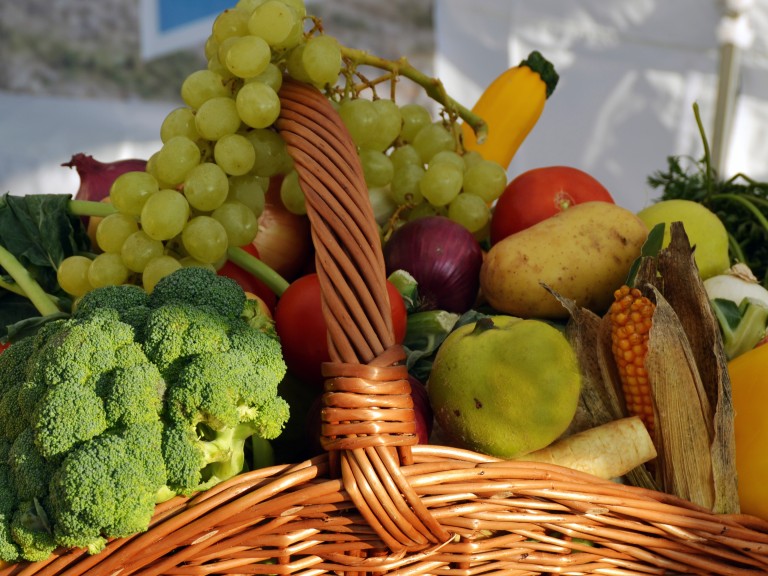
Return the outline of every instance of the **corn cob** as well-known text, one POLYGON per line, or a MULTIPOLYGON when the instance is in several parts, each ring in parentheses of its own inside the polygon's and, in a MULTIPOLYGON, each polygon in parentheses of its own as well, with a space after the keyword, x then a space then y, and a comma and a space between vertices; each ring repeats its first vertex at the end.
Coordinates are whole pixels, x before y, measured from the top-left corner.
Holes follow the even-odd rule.
POLYGON ((645 365, 645 360, 648 352, 649 334, 656 305, 641 293, 639 289, 623 285, 614 292, 614 301, 609 312, 610 319, 612 352, 617 366, 628 413, 639 417, 652 435, 653 432, 654 416, 651 389, 645 365))

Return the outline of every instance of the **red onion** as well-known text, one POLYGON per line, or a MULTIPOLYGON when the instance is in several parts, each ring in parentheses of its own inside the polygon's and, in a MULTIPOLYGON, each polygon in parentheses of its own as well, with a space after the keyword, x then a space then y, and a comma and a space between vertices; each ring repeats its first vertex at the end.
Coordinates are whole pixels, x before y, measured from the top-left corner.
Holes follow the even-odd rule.
POLYGON ((146 160, 138 159, 126 159, 108 163, 101 162, 88 155, 81 153, 77 153, 66 163, 62 163, 62 166, 76 169, 80 178, 80 186, 74 198, 75 200, 99 201, 108 196, 111 185, 116 178, 123 173, 131 171, 144 171, 146 166, 146 160))
POLYGON ((420 380, 409 374, 409 382, 411 386, 411 394, 414 404, 416 428, 420 444, 428 444, 433 426, 433 413, 426 387, 420 380))
POLYGON ((483 257, 482 249, 472 234, 461 225, 443 216, 429 216, 410 221, 397 229, 383 247, 384 258, 388 275, 399 269, 405 270, 412 275, 418 284, 419 308, 424 310, 439 309, 461 314, 472 308, 479 294, 479 275, 483 257))

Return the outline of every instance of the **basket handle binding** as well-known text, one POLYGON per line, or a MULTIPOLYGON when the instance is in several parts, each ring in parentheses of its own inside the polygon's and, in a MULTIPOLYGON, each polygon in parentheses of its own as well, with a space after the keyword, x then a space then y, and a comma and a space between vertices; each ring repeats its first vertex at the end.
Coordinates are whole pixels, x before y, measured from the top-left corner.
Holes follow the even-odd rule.
POLYGON ((417 443, 414 412, 403 348, 394 341, 382 249, 362 170, 354 143, 336 111, 319 89, 286 78, 281 89, 281 113, 276 125, 293 159, 305 197, 316 254, 316 267, 321 286, 323 312, 328 328, 328 340, 331 362, 324 365, 325 388, 322 413, 322 445, 328 451, 332 469, 340 477, 349 495, 364 518, 394 554, 423 550, 449 541, 452 537, 436 520, 400 471, 400 466, 412 463, 411 446, 417 443))

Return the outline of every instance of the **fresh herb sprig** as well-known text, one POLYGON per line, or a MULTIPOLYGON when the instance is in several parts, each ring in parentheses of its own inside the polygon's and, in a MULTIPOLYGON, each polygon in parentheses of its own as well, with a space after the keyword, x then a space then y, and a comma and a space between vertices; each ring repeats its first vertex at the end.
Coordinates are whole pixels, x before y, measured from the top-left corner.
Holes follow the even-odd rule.
POLYGON ((764 285, 768 285, 768 182, 760 182, 742 173, 738 173, 726 180, 721 178, 711 163, 708 144, 699 113, 698 106, 694 103, 694 112, 704 146, 704 156, 699 161, 689 157, 671 156, 667 158, 668 165, 666 170, 657 171, 648 178, 648 184, 654 189, 662 189, 659 200, 682 199, 695 201, 707 207, 721 219, 729 235, 729 248, 731 261, 742 262, 751 268, 754 274, 764 285))

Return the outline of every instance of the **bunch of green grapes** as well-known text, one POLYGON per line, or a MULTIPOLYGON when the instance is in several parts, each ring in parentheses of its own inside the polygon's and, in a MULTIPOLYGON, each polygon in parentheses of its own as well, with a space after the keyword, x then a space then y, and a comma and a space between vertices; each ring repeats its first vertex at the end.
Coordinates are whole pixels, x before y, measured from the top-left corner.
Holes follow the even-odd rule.
POLYGON ((429 110, 421 104, 410 103, 399 106, 390 99, 371 99, 357 98, 340 101, 339 113, 358 149, 365 177, 374 206, 385 206, 378 216, 379 224, 392 228, 407 220, 430 215, 443 215, 460 224, 479 237, 486 233, 490 218, 490 206, 502 193, 507 183, 506 171, 498 163, 487 160, 475 152, 465 153, 462 149, 457 122, 448 115, 438 120, 433 119, 429 110))
POLYGON ((159 279, 184 265, 202 265, 217 269, 226 262, 228 248, 250 244, 254 239, 271 177, 284 176, 285 203, 294 211, 305 211, 302 195, 284 143, 272 126, 280 113, 279 90, 285 73, 319 86, 337 81, 341 66, 340 45, 331 37, 304 34, 306 11, 303 0, 241 0, 233 7, 218 14, 205 47, 207 68, 190 73, 179 88, 184 105, 168 113, 160 128, 161 148, 149 158, 145 172, 127 172, 116 179, 110 191, 110 199, 117 212, 104 218, 95 231, 99 254, 94 257, 78 256, 63 261, 59 269, 59 283, 65 291, 77 297, 96 287, 132 282, 151 290, 159 279))
MULTIPOLYGON (((110 199, 117 212, 101 220, 95 235, 100 253, 93 258, 79 256, 63 261, 58 273, 61 287, 76 297, 95 287, 132 282, 151 290, 159 279, 184 265, 223 266, 229 249, 253 242, 271 178, 281 178, 280 196, 287 209, 297 214, 307 213, 304 198, 293 163, 274 125, 280 113, 279 91, 285 76, 311 84, 323 91, 336 106, 357 147, 373 202, 382 197, 389 207, 385 218, 390 224, 429 214, 444 214, 479 235, 488 225, 490 204, 501 194, 506 178, 502 168, 471 154, 462 154, 455 112, 435 122, 426 108, 416 104, 399 105, 391 98, 379 98, 371 81, 358 84, 357 67, 368 55, 341 46, 335 38, 324 33, 320 20, 307 14, 304 0, 241 0, 217 16, 205 46, 207 67, 190 73, 179 88, 183 105, 167 114, 160 128, 161 148, 148 159, 146 171, 122 174, 111 188, 110 199), (373 98, 361 96, 365 89, 373 89, 373 98)), ((376 59, 374 64, 389 70, 392 87, 397 81, 396 63, 376 59)))

